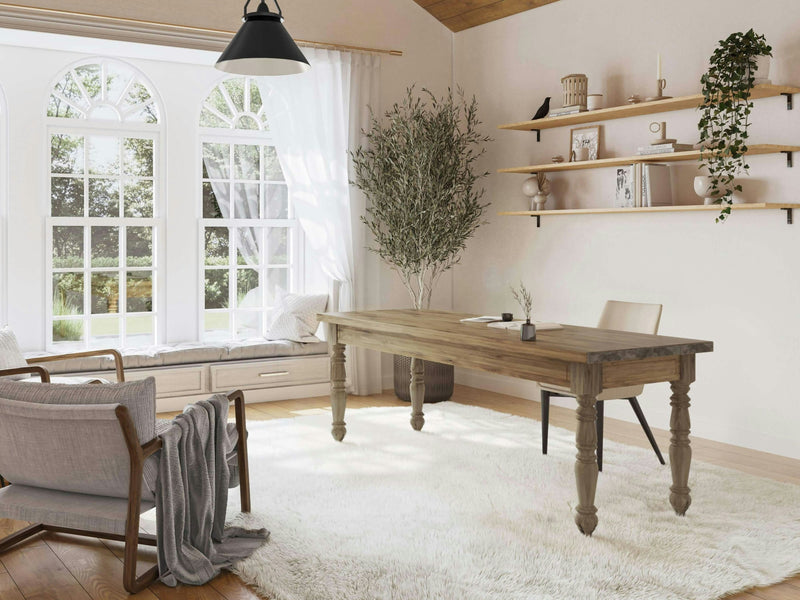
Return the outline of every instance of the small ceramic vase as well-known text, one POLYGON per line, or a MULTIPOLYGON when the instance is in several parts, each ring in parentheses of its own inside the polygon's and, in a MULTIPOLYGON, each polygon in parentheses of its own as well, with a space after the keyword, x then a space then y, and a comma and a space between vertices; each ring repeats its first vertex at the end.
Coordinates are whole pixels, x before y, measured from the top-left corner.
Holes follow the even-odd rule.
POLYGON ((756 57, 756 68, 753 73, 754 81, 754 85, 768 84, 772 83, 769 77, 772 57, 765 55, 756 57))
POLYGON ((530 323, 529 318, 525 323, 521 325, 520 333, 520 337, 521 341, 536 341, 536 329, 534 324, 530 323))
POLYGON ((711 188, 711 176, 696 176, 694 179, 694 191, 699 197, 704 198, 704 205, 710 205, 715 204, 716 201, 723 196, 725 192, 721 189, 716 193, 712 193, 711 188))
POLYGON ((603 108, 603 94, 589 94, 587 97, 587 110, 590 111, 598 110, 603 108))
POLYGON ((590 152, 588 147, 578 147, 573 149, 572 154, 572 162, 576 162, 585 161, 589 159, 589 152, 590 152))

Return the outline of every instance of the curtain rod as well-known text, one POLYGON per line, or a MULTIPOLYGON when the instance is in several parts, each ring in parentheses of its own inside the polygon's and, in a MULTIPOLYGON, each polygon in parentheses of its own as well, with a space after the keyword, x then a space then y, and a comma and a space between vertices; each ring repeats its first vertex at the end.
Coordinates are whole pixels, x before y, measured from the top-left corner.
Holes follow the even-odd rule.
MULTIPOLYGON (((103 15, 95 15, 86 13, 5 3, 0 3, 0 26, 74 35, 88 34, 97 37, 134 41, 137 33, 143 36, 142 42, 186 47, 187 43, 196 48, 211 50, 223 49, 235 32, 222 30, 103 15), (104 31, 95 30, 99 25, 111 29, 104 31), (174 39, 176 33, 179 39, 174 39)), ((296 39, 295 42, 302 46, 396 56, 403 56, 403 51, 363 47, 343 44, 296 39)))

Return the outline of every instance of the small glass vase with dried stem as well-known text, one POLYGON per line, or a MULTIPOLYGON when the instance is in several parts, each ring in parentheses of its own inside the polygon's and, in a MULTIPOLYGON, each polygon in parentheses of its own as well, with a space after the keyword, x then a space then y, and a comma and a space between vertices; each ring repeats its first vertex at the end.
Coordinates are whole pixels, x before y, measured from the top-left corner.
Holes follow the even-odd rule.
POLYGON ((511 287, 512 295, 521 307, 526 319, 525 323, 521 325, 520 334, 521 341, 535 341, 536 337, 536 330, 535 325, 531 323, 532 307, 532 295, 521 281, 518 288, 511 287))

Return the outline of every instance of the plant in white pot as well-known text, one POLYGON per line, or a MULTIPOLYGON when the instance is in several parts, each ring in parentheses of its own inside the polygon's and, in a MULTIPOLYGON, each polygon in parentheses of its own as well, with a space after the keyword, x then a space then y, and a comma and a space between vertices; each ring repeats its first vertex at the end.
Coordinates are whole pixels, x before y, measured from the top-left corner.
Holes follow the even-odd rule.
POLYGON ((763 35, 758 35, 751 29, 744 33, 734 33, 720 42, 711 57, 709 69, 701 78, 703 98, 699 123, 702 166, 707 169, 711 182, 703 196, 723 205, 716 222, 724 221, 730 214, 734 191, 741 191, 741 186, 733 181, 736 175, 749 169, 746 160, 749 120, 753 107, 751 91, 756 82, 759 61, 772 56, 772 50, 763 35))
MULTIPOLYGON (((476 171, 476 163, 484 152, 483 145, 491 139, 478 132, 477 102, 474 97, 468 101, 460 89, 455 97, 451 90, 441 99, 424 89, 422 97, 416 96, 412 87, 402 102, 394 104, 380 120, 373 115, 366 135, 366 144, 353 153, 354 184, 365 193, 368 201, 366 214, 362 219, 374 239, 369 247, 398 273, 417 310, 429 309, 433 291, 442 274, 458 263, 468 240, 480 226, 486 205, 481 202, 484 191, 475 184, 489 173, 476 171)), ((426 401, 448 399, 452 393, 452 366, 425 366, 426 401)), ((395 357, 395 390, 402 399, 409 400, 410 371, 419 366, 416 359, 411 360, 395 357)))

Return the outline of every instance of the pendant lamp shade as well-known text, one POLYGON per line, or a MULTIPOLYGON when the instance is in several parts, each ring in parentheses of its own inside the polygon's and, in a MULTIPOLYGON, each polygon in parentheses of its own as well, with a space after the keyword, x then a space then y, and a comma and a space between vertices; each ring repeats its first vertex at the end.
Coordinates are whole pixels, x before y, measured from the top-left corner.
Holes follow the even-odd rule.
POLYGON ((248 0, 245 6, 244 23, 221 55, 215 66, 220 71, 250 76, 275 76, 297 74, 307 71, 310 67, 307 60, 283 25, 282 13, 278 3, 278 13, 270 12, 264 0, 261 0, 256 12, 247 13, 248 0))

